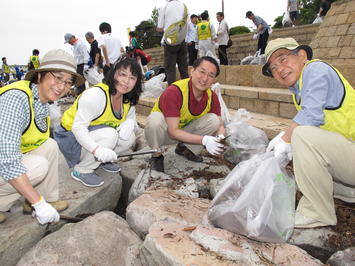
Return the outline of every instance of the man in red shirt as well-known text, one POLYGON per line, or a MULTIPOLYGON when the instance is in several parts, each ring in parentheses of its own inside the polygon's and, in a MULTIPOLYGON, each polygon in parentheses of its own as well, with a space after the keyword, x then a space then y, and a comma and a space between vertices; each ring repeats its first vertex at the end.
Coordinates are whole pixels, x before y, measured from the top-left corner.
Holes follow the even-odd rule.
MULTIPOLYGON (((211 57, 205 56, 198 59, 194 62, 190 77, 173 83, 164 91, 155 104, 150 115, 147 119, 147 124, 144 130, 146 139, 151 148, 160 150, 163 145, 178 143, 175 152, 191 161, 200 162, 204 161, 199 155, 204 145, 210 154, 217 155, 223 151, 223 145, 219 141, 224 137, 225 129, 221 117, 221 107, 217 95, 210 89, 212 85, 219 73, 219 67, 217 61, 211 57)), ((151 163, 152 168, 157 171, 164 172, 164 158, 162 152, 158 152, 153 155, 151 163)))

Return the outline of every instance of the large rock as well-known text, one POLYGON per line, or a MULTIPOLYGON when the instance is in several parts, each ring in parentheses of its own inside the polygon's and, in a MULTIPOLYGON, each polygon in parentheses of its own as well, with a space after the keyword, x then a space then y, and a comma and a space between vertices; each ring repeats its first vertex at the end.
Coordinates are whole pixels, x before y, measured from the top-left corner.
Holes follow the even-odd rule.
POLYGON ((88 218, 77 224, 69 224, 57 231, 47 236, 40 241, 21 258, 17 265, 36 265, 38 266, 57 265, 142 265, 139 256, 139 249, 141 245, 141 241, 137 235, 130 229, 126 221, 112 212, 104 211, 88 218))
POLYGON ((190 225, 196 225, 200 223, 204 214, 207 212, 210 201, 206 199, 196 199, 186 196, 180 195, 166 188, 164 188, 157 190, 151 190, 147 191, 128 206, 126 212, 126 219, 131 228, 142 238, 147 234, 151 225, 157 221, 163 220, 165 219, 183 224, 187 226, 190 225))
MULTIPOLYGON (((70 171, 62 155, 59 161, 59 180, 60 198, 69 201, 69 208, 61 214, 69 216, 75 216, 79 214, 94 213, 104 210, 113 210, 119 199, 121 193, 122 177, 118 174, 108 173, 101 170, 97 172, 103 177, 105 182, 103 186, 95 188, 90 188, 77 181, 70 177, 70 171)), ((46 226, 42 226, 38 224, 37 220, 29 215, 22 215, 22 209, 19 202, 7 216, 7 220, 0 227, 0 261, 2 266, 13 265, 34 245, 45 235, 58 229, 66 223, 62 221, 54 225, 46 226)))

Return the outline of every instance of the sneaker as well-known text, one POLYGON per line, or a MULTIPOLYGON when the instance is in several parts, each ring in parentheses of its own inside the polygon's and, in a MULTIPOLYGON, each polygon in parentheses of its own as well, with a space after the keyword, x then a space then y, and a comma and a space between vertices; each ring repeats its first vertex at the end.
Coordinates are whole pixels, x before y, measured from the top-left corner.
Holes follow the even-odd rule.
POLYGON ((202 162, 203 160, 202 156, 196 155, 190 150, 182 143, 178 143, 175 150, 175 153, 179 155, 183 156, 188 160, 196 162, 202 162))
POLYGON ((329 226, 310 217, 305 216, 298 211, 296 211, 295 214, 295 223, 294 227, 297 228, 311 228, 318 227, 329 226))
POLYGON ((113 163, 109 162, 107 163, 101 163, 99 167, 100 168, 106 171, 107 172, 113 173, 117 173, 121 171, 121 167, 119 167, 117 163, 113 163))
POLYGON ((157 157, 152 157, 151 160, 151 167, 152 169, 160 172, 164 172, 164 157, 165 156, 161 155, 157 157))
MULTIPOLYGON (((52 202, 47 202, 50 204, 59 212, 63 211, 69 207, 68 202, 64 200, 59 200, 52 202)), ((32 214, 33 209, 34 210, 30 203, 29 203, 26 199, 22 205, 23 209, 23 214, 32 214)))
POLYGON ((85 186, 92 187, 96 187, 101 186, 104 182, 102 178, 94 173, 81 173, 77 171, 73 170, 71 174, 72 178, 83 183, 85 186))
POLYGON ((348 203, 355 203, 355 188, 349 187, 336 182, 333 182, 333 188, 334 198, 336 198, 348 203))
POLYGON ((0 224, 3 223, 6 219, 6 217, 4 213, 2 212, 0 212, 0 224))

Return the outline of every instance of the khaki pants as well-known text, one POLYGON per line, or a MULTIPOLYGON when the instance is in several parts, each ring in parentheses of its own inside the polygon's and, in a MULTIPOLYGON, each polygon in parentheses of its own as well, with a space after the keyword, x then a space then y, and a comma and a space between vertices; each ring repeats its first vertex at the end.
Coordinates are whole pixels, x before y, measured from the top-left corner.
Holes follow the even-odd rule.
MULTIPOLYGON (((109 127, 105 127, 103 128, 97 129, 89 132, 89 135, 94 139, 96 143, 103 147, 108 148, 115 150, 115 152, 120 153, 126 151, 134 145, 136 138, 133 132, 128 140, 124 140, 120 139, 116 129, 109 127)), ((101 162, 96 159, 93 154, 87 151, 86 149, 82 148, 81 152, 80 161, 77 165, 74 166, 74 170, 83 173, 91 173, 98 168, 101 162)))
MULTIPOLYGON (((33 187, 44 197, 46 201, 51 202, 58 200, 59 196, 58 177, 58 159, 59 149, 56 142, 50 138, 36 149, 24 154, 21 161, 28 171, 26 173, 33 187)), ((17 200, 22 196, 9 183, 0 178, 0 211, 4 212, 9 210, 16 200, 17 200)))
POLYGON ((297 210, 304 215, 328 225, 335 225, 337 221, 334 205, 333 194, 333 180, 354 186, 355 184, 355 142, 347 139, 339 134, 311 126, 299 126, 294 131, 292 136, 293 160, 294 170, 297 184, 303 195, 299 203, 297 210))
MULTIPOLYGON (((152 112, 148 117, 146 126, 144 130, 145 137, 149 146, 153 149, 158 149, 165 145, 178 143, 178 141, 170 138, 167 131, 167 125, 164 116, 161 112, 152 112)), ((213 135, 218 129, 220 125, 220 120, 218 116, 212 113, 208 113, 202 117, 197 119, 190 123, 182 129, 190 133, 203 136, 206 135, 213 135)), ((191 150, 195 154, 199 154, 203 148, 203 145, 191 144, 185 144, 187 148, 191 150)))

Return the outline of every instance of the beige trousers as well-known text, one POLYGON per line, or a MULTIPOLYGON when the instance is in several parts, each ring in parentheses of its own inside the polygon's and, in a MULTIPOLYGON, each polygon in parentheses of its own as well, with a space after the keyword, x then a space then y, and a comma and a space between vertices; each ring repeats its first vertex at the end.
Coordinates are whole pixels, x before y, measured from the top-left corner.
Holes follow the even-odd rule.
MULTIPOLYGON (((26 173, 33 187, 44 197, 46 201, 51 202, 58 200, 59 196, 58 175, 58 159, 59 149, 56 142, 50 138, 35 150, 23 154, 21 162, 26 167, 27 171, 26 173)), ((21 196, 10 183, 6 182, 0 177, 0 211, 4 212, 9 210, 16 200, 18 200, 21 196)))
MULTIPOLYGON (((170 138, 167 131, 167 125, 164 116, 161 112, 152 112, 147 119, 147 123, 144 129, 144 133, 148 144, 152 149, 158 149, 165 145, 178 143, 178 141, 170 138)), ((220 125, 220 120, 218 116, 212 113, 209 113, 197 119, 190 123, 182 129, 190 133, 203 136, 206 135, 213 135, 218 129, 220 125)), ((191 150, 195 154, 199 154, 203 148, 203 145, 191 144, 185 144, 187 148, 191 150)))
POLYGON ((292 136, 293 160, 294 170, 297 184, 303 195, 299 203, 297 210, 304 215, 328 225, 335 225, 337 222, 334 205, 333 194, 333 179, 352 186, 355 186, 355 143, 339 134, 311 126, 298 126, 294 131, 292 136))
MULTIPOLYGON (((101 146, 107 148, 113 149, 117 153, 121 153, 128 150, 134 145, 136 138, 135 134, 133 132, 128 140, 122 140, 119 136, 118 132, 113 128, 109 127, 105 127, 96 130, 90 131, 89 134, 95 141, 97 143, 101 146)), ((82 148, 81 153, 80 162, 74 166, 74 170, 83 173, 90 173, 94 172, 94 170, 98 168, 101 162, 96 159, 93 154, 87 151, 86 149, 82 148)))

